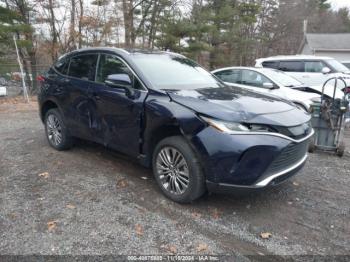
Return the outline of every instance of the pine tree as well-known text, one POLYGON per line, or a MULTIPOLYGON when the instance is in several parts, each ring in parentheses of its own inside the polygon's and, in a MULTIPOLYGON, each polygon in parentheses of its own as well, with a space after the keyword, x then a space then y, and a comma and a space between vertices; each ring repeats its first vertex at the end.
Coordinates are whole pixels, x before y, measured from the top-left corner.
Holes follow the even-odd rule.
POLYGON ((33 45, 33 34, 34 30, 30 23, 29 11, 30 9, 28 5, 25 1, 21 0, 22 1, 16 1, 12 6, 7 3, 7 7, 0 6, 0 43, 2 46, 1 50, 11 50, 14 52, 14 48, 13 35, 17 40, 17 44, 20 52, 19 52, 23 65, 24 70, 26 74, 26 81, 32 92, 36 90, 36 66, 35 49, 33 45), (26 57, 28 57, 30 62, 30 71, 26 62, 26 57), (32 78, 31 80, 29 76, 31 71, 32 78))

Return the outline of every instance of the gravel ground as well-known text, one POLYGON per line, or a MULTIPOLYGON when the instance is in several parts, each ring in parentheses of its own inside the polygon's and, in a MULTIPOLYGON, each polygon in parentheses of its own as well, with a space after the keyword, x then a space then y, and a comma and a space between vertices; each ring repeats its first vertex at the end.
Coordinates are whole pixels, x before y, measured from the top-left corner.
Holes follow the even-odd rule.
POLYGON ((131 159, 93 143, 79 142, 73 149, 63 152, 58 152, 49 147, 44 134, 43 126, 39 119, 35 103, 27 104, 6 102, 0 105, 0 254, 24 255, 33 254, 62 255, 159 254, 234 254, 242 260, 262 260, 270 255, 350 255, 350 203, 350 135, 347 136, 348 151, 343 158, 323 153, 312 154, 302 172, 280 187, 254 195, 243 197, 227 195, 209 195, 190 205, 179 205, 164 198, 157 186, 150 170, 143 168, 131 159), (268 239, 261 239, 261 232, 272 233, 268 239))

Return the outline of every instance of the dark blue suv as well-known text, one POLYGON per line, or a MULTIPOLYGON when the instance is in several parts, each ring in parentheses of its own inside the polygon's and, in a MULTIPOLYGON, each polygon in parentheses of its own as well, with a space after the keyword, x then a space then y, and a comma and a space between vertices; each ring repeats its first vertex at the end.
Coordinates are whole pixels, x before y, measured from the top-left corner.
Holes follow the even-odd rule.
POLYGON ((58 150, 71 148, 75 137, 94 141, 136 158, 145 166, 152 167, 157 182, 165 195, 175 201, 185 203, 199 198, 206 190, 217 191, 254 190, 281 183, 301 169, 306 160, 309 139, 313 134, 309 115, 292 103, 275 97, 249 91, 237 87, 227 86, 207 71, 191 60, 181 55, 167 52, 133 51, 111 48, 91 48, 74 51, 61 57, 41 79, 41 87, 39 95, 40 117, 45 125, 46 135, 51 146, 58 150))

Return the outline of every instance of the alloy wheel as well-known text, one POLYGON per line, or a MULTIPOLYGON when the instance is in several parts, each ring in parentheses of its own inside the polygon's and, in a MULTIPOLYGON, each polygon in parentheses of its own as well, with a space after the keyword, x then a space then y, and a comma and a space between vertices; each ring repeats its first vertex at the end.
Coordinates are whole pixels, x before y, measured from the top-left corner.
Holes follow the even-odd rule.
POLYGON ((178 150, 173 147, 168 146, 161 149, 157 156, 156 165, 157 173, 159 177, 161 184, 165 190, 173 194, 179 195, 185 192, 189 185, 189 171, 187 163, 184 157, 178 150))
POLYGON ((57 146, 61 143, 62 139, 62 129, 60 123, 58 119, 55 115, 51 114, 47 117, 47 124, 46 122, 47 128, 47 132, 48 138, 53 145, 57 146))

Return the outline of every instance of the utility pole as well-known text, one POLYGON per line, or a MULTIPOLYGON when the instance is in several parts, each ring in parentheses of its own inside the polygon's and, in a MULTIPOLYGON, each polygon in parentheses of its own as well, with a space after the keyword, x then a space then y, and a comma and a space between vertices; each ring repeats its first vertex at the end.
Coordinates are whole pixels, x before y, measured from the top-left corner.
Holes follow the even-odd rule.
POLYGON ((27 102, 29 102, 29 98, 27 89, 25 81, 25 77, 24 73, 23 68, 19 54, 19 53, 18 49, 15 35, 13 35, 13 38, 16 50, 17 58, 21 73, 22 79, 22 83, 24 98, 27 102))

